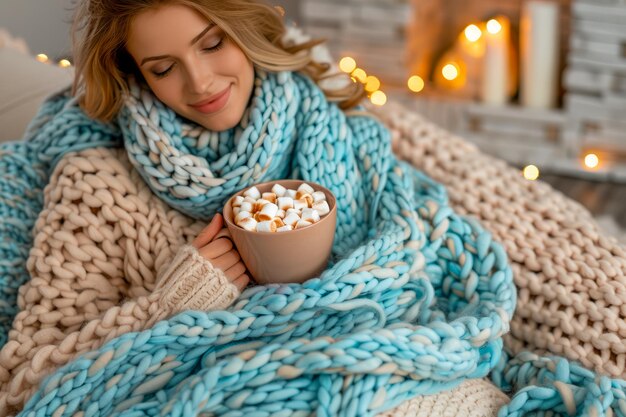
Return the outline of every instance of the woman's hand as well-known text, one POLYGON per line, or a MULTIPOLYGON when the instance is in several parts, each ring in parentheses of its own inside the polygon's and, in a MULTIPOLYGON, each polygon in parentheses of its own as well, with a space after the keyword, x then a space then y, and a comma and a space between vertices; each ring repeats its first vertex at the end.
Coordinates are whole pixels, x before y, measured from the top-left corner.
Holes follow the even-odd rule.
POLYGON ((245 273, 246 269, 236 248, 228 236, 230 236, 226 228, 223 228, 223 218, 221 214, 217 213, 212 219, 208 226, 202 230, 192 243, 202 257, 210 261, 213 266, 223 271, 230 282, 237 287, 240 292, 244 290, 248 284, 250 279, 249 276, 245 273))

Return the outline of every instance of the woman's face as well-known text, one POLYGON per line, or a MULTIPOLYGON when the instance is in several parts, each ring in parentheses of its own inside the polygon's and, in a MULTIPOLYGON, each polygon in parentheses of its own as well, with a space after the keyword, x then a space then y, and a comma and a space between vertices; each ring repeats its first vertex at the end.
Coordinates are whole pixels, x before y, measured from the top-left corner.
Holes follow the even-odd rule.
POLYGON ((164 103, 180 115, 214 131, 221 131, 234 127, 239 123, 246 108, 253 90, 254 78, 254 69, 252 63, 235 43, 229 39, 221 29, 194 10, 182 5, 167 5, 138 14, 131 22, 127 48, 154 94, 164 103))

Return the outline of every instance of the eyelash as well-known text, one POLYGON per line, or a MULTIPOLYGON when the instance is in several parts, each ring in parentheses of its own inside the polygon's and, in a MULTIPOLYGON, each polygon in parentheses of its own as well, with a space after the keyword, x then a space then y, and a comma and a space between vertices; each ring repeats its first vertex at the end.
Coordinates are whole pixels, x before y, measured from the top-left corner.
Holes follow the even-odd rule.
MULTIPOLYGON (((221 49, 224 45, 224 38, 221 38, 219 42, 214 46, 209 48, 203 48, 203 51, 210 52, 210 53, 215 52, 221 49)), ((176 64, 172 64, 171 66, 164 71, 157 73, 158 72, 153 72, 156 78, 162 78, 166 76, 173 68, 176 64)))

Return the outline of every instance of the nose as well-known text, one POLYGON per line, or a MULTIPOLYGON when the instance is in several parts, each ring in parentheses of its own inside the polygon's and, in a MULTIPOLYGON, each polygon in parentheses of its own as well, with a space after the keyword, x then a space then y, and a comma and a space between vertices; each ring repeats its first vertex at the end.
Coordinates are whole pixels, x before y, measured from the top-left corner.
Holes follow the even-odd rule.
POLYGON ((187 83, 190 93, 197 95, 203 95, 209 92, 214 79, 215 78, 213 72, 207 64, 203 65, 200 60, 194 60, 187 65, 187 83))

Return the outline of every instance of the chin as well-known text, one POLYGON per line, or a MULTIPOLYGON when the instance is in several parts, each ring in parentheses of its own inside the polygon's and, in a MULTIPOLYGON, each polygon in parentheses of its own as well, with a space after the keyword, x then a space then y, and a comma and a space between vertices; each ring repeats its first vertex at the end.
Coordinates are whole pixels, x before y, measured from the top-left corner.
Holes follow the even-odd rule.
POLYGON ((212 131, 224 131, 233 128, 239 124, 243 115, 235 118, 232 111, 222 115, 214 117, 214 120, 196 120, 196 122, 205 128, 212 131))

